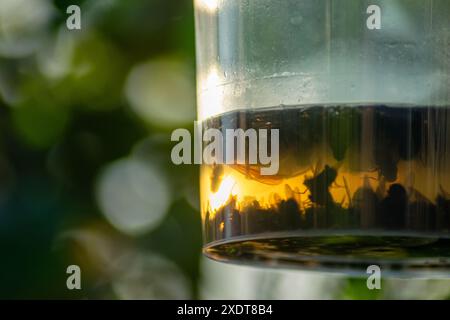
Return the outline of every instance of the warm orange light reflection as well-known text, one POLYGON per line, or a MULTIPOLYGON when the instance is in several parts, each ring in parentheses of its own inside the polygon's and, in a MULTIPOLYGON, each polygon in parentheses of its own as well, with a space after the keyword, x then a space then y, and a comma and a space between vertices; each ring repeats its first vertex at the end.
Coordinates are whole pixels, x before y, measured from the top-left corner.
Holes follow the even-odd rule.
MULTIPOLYGON (((242 170, 236 171, 234 167, 224 166, 223 177, 222 181, 216 193, 211 191, 211 184, 212 168, 204 168, 203 180, 202 184, 203 188, 204 201, 204 208, 208 210, 212 218, 217 211, 225 206, 232 205, 239 209, 251 206, 256 200, 259 207, 267 209, 272 207, 276 207, 282 200, 294 199, 299 205, 300 213, 312 205, 310 198, 311 193, 304 184, 305 179, 313 177, 315 173, 312 168, 297 176, 279 180, 277 184, 272 183, 270 184, 253 179, 244 174, 242 170)), ((379 185, 380 182, 377 170, 362 172, 364 173, 352 171, 343 166, 329 190, 334 202, 338 204, 343 208, 349 208, 352 204, 352 198, 356 191, 364 185, 370 188, 375 192, 386 192, 390 183, 385 185, 381 190, 379 185)), ((416 181, 414 188, 433 201, 435 196, 433 195, 416 181)), ((409 185, 408 178, 402 175, 403 169, 399 174, 398 178, 396 182, 409 185)), ((416 177, 422 177, 421 166, 415 165, 416 171, 416 177)), ((402 163, 398 166, 402 167, 406 164, 402 163)))
POLYGON ((212 211, 215 211, 226 204, 230 198, 239 194, 238 186, 234 178, 228 175, 222 182, 217 192, 215 193, 211 193, 209 197, 209 206, 212 211))

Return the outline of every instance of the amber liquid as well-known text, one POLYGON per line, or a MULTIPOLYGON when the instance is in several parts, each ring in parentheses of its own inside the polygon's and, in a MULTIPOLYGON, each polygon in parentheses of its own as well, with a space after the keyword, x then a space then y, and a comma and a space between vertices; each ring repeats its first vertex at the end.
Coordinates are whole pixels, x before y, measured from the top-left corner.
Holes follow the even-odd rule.
POLYGON ((365 105, 285 107, 230 112, 204 121, 203 128, 230 129, 279 129, 279 172, 273 176, 261 176, 258 165, 203 165, 201 172, 202 218, 206 255, 219 260, 247 262, 262 262, 273 265, 286 265, 317 268, 360 269, 368 263, 383 264, 391 270, 406 268, 411 270, 434 269, 447 274, 450 263, 450 108, 444 107, 365 105))

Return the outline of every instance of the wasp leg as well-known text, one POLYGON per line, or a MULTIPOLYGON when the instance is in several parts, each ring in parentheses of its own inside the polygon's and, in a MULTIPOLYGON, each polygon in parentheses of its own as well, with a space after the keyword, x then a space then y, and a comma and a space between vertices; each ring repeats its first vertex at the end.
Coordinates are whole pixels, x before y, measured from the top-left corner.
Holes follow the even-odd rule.
POLYGON ((305 189, 303 192, 297 191, 293 191, 293 193, 298 194, 305 194, 308 190, 309 189, 305 189))
POLYGON ((350 190, 349 186, 345 177, 343 177, 343 180, 347 196, 349 200, 349 205, 352 206, 352 199, 350 190))

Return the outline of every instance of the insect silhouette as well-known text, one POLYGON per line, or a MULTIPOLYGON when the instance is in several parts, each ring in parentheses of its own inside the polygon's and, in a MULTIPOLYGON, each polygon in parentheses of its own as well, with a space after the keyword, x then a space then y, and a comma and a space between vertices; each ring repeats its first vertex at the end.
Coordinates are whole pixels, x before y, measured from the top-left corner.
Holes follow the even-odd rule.
POLYGON ((393 141, 386 136, 382 136, 377 139, 375 145, 374 154, 374 158, 376 167, 373 171, 378 171, 379 178, 383 177, 387 182, 393 182, 397 180, 398 170, 398 163, 400 159, 398 153, 398 144, 393 141))
POLYGON ((379 176, 384 177, 387 182, 393 182, 397 180, 398 168, 398 160, 387 151, 379 151, 379 153, 375 156, 378 167, 379 176))
POLYGON ((329 189, 335 181, 337 177, 337 170, 329 165, 325 165, 324 169, 319 173, 311 177, 305 178, 304 183, 310 193, 309 197, 310 201, 318 205, 324 206, 331 205, 335 204, 329 189))
POLYGON ((381 215, 382 225, 388 229, 400 229, 404 227, 407 210, 408 197, 406 189, 402 185, 398 184, 392 184, 389 188, 386 197, 382 200, 381 205, 381 215))
POLYGON ((222 179, 224 171, 223 166, 218 164, 214 164, 212 172, 210 179, 211 179, 211 191, 213 192, 217 192, 222 181, 222 179))

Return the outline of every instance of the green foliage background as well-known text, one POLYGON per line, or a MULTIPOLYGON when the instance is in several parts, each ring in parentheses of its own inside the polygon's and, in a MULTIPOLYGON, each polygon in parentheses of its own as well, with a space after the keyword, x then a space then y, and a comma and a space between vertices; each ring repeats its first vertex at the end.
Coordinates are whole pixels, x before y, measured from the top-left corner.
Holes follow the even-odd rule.
MULTIPOLYGON (((51 15, 27 29, 29 17, 37 14, 27 1, 17 1, 11 10, 24 13, 9 32, 0 29, 0 76, 0 298, 9 299, 38 298, 110 298, 114 299, 139 297, 162 298, 208 298, 200 292, 202 284, 200 215, 198 211, 198 168, 193 166, 175 167, 170 162, 170 131, 179 126, 190 127, 195 117, 195 101, 189 101, 192 112, 181 121, 171 122, 155 121, 131 108, 124 89, 132 68, 148 61, 175 60, 186 68, 193 88, 195 81, 194 23, 192 0, 92 0, 88 1, 44 0, 38 2, 51 8, 51 15), (129 158, 132 154, 152 162, 163 175, 170 194, 170 203, 160 223, 150 230, 135 235, 119 231, 105 217, 96 198, 98 179, 109 165, 121 159, 129 158), (56 45, 58 39, 71 48, 68 69, 53 76, 44 70, 42 60, 52 63, 47 50, 56 45), (65 32, 66 9, 71 4, 81 5, 83 15, 83 30, 65 32), (80 265, 82 272, 82 290, 69 291, 66 287, 66 267, 72 264, 80 265), (153 263, 140 265, 152 255, 161 257, 175 266, 176 272, 167 275, 168 269, 153 263), (180 276, 188 283, 183 287, 177 287, 182 281, 175 281, 170 288, 165 283, 180 276), (136 268, 139 272, 123 277, 127 270, 136 268), (124 259, 126 267, 111 265, 124 259), (23 49, 12 52, 7 48, 17 46, 23 49)), ((328 276, 336 285, 332 293, 324 292, 324 297, 359 299, 396 297, 388 283, 381 292, 368 292, 364 280, 328 276)), ((265 285, 257 297, 278 298, 272 294, 273 285, 265 285)), ((432 283, 428 288, 448 286, 448 281, 432 283)), ((265 282, 274 284, 284 271, 280 272, 265 282)), ((169 83, 165 89, 175 96, 179 93, 169 83)), ((15 0, 1 1, 0 11, 15 0)), ((442 290, 441 298, 449 297, 450 291, 442 290)))

